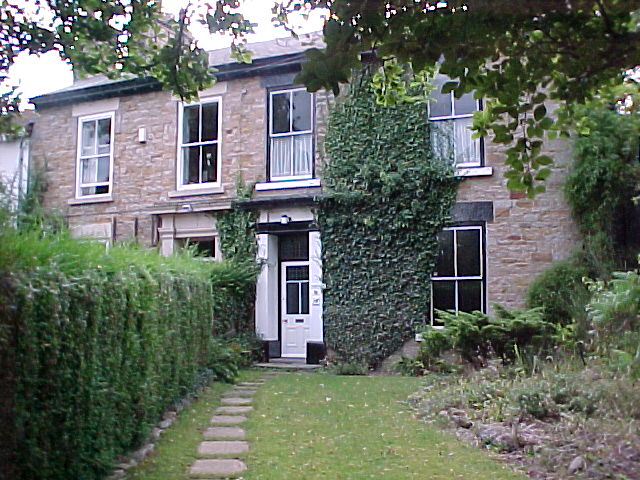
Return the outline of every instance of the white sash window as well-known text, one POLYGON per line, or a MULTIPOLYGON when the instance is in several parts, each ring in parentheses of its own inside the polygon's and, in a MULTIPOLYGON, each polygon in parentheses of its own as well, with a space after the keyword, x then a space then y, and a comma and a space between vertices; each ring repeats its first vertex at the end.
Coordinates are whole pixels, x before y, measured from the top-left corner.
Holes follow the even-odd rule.
POLYGON ((111 194, 112 188, 113 160, 113 141, 114 133, 113 128, 114 112, 103 114, 78 118, 78 137, 76 179, 76 197, 81 198, 105 196, 111 194))
POLYGON ((271 181, 307 179, 313 178, 314 169, 313 160, 313 95, 302 88, 296 89, 274 91, 270 92, 269 147, 269 159, 270 163, 269 176, 271 181))
POLYGON ((472 93, 466 93, 460 98, 455 98, 453 92, 442 94, 440 89, 449 79, 443 75, 438 75, 434 81, 435 88, 431 95, 432 99, 429 104, 430 138, 432 150, 436 158, 450 161, 457 167, 474 167, 482 165, 482 148, 481 139, 472 139, 471 127, 473 116, 473 112, 480 109, 480 104, 474 98, 472 93))

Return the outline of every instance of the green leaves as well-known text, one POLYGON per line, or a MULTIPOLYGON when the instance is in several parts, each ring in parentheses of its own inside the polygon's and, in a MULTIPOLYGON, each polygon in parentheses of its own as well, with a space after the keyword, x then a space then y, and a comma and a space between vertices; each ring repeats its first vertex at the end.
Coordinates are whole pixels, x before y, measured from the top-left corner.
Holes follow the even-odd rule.
MULTIPOLYGON (((391 60, 376 76, 366 69, 352 84, 350 93, 330 114, 325 146, 329 159, 322 172, 327 195, 321 200, 318 216, 323 246, 323 273, 327 289, 324 296, 326 341, 345 362, 374 365, 391 353, 413 334, 415 325, 427 320, 429 309, 429 282, 435 259, 437 233, 444 224, 454 199, 457 183, 451 167, 432 160, 426 118, 426 105, 418 101, 409 103, 379 102, 376 94, 385 89, 384 83, 391 80, 401 82, 404 70, 391 60)), ((420 87, 404 84, 406 97, 422 96, 420 87)))

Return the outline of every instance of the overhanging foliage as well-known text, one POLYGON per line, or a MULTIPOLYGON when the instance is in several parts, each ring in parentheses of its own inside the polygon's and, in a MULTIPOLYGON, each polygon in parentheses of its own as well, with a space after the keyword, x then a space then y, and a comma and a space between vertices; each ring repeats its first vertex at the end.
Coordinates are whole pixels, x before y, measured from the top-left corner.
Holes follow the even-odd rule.
POLYGON ((455 196, 457 182, 447 160, 432 160, 428 139, 425 104, 385 107, 377 104, 370 86, 371 75, 367 72, 353 82, 349 96, 330 113, 325 146, 329 160, 322 173, 328 194, 321 201, 318 216, 323 246, 323 272, 327 287, 324 299, 324 319, 327 344, 345 361, 374 365, 398 348, 414 333, 414 326, 428 319, 430 291, 429 284, 436 257, 436 234, 444 226, 455 196))

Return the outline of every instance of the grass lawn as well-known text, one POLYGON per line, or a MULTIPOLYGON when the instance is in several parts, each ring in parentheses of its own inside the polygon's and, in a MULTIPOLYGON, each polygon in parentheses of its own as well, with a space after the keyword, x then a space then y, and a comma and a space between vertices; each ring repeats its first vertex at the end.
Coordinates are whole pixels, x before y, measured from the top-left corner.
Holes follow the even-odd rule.
POLYGON ((271 379, 259 389, 254 402, 255 410, 246 423, 251 449, 246 458, 249 469, 242 477, 247 480, 354 479, 399 479, 448 480, 455 479, 492 480, 525 479, 524 475, 515 473, 506 466, 488 457, 486 453, 460 444, 453 436, 414 418, 404 400, 420 386, 420 379, 401 377, 350 377, 321 374, 289 374, 271 379))
MULTIPOLYGON (((210 419, 215 408, 220 405, 220 398, 222 393, 231 388, 230 384, 215 382, 197 400, 181 411, 173 425, 163 435, 157 443, 154 452, 139 465, 127 472, 127 480, 186 480, 192 478, 188 473, 189 467, 197 457, 197 446, 203 439, 203 431, 210 426, 210 419)), ((252 370, 242 372, 238 381, 246 381, 251 380, 259 376, 259 372, 252 370)))

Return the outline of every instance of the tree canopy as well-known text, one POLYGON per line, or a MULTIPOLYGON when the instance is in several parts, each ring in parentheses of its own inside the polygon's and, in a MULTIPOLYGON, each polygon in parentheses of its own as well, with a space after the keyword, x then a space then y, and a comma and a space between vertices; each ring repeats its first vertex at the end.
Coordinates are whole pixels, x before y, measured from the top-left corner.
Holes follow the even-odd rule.
MULTIPOLYGON (((473 124, 478 135, 492 135, 495 141, 506 145, 509 188, 527 190, 530 196, 545 188, 541 183, 550 173, 551 159, 541 153, 545 139, 567 132, 573 106, 598 96, 601 90, 620 83, 628 70, 640 65, 640 0, 465 0, 430 1, 420 0, 283 0, 273 3, 273 22, 286 27, 291 13, 321 8, 330 10, 323 32, 327 48, 310 50, 299 79, 312 91, 324 88, 339 92, 339 84, 348 82, 354 68, 360 65, 362 52, 371 52, 381 63, 379 102, 412 101, 404 95, 403 83, 427 80, 436 67, 453 80, 443 87, 458 96, 470 91, 485 101, 483 111, 477 113, 473 124), (561 105, 551 116, 551 104, 561 105), (408 65, 405 71, 396 65, 408 65)), ((240 0, 196 1, 185 6, 176 20, 162 15, 159 2, 143 0, 37 0, 28 3, 17 0, 0 0, 0 81, 20 52, 41 53, 54 49, 73 64, 77 75, 104 72, 108 74, 151 75, 182 98, 191 98, 212 81, 206 54, 186 31, 189 24, 198 20, 207 25, 211 33, 227 31, 234 35, 234 54, 240 61, 251 61, 244 40, 255 26, 238 11, 240 0)), ((16 101, 11 92, 4 92, 0 108, 4 114, 16 111, 16 101)))

